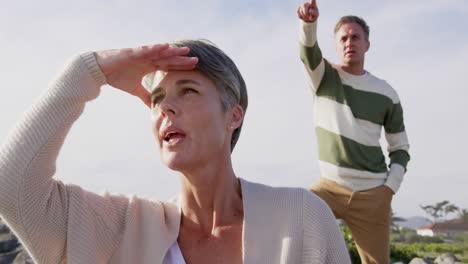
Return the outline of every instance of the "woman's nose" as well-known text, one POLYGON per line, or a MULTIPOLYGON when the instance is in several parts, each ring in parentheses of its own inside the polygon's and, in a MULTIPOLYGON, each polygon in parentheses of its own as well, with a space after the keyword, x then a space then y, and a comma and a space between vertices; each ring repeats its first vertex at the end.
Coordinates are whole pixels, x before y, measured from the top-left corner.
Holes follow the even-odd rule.
POLYGON ((169 98, 164 98, 157 107, 159 111, 161 116, 163 117, 175 115, 177 113, 175 105, 174 101, 173 103, 169 98))

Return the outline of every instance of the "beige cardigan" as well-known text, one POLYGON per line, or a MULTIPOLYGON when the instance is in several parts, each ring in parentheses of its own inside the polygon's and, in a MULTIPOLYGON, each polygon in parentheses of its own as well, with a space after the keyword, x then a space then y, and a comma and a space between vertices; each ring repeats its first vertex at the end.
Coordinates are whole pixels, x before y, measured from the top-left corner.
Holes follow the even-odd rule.
MULTIPOLYGON (((85 103, 96 98, 106 81, 92 53, 86 53, 72 59, 49 88, 25 115, 0 148, 0 214, 17 235, 37 263, 161 263, 166 252, 178 236, 180 221, 180 210, 175 202, 163 202, 108 194, 100 195, 83 190, 78 186, 66 185, 54 178, 57 156, 67 134, 84 109, 85 103)), ((244 210, 243 251, 244 263, 351 263, 340 231, 330 210, 319 198, 305 190, 294 188, 274 188, 241 180, 244 210)))

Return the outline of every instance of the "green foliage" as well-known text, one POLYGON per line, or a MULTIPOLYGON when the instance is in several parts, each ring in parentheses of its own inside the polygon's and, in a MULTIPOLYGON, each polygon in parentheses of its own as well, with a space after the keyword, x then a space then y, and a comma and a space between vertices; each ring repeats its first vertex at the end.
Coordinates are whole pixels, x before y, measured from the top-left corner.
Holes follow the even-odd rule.
POLYGON ((350 256, 351 260, 352 263, 356 264, 360 264, 361 262, 357 248, 352 238, 352 235, 350 229, 346 226, 341 225, 341 229, 347 246, 350 256))
POLYGON ((455 243, 451 244, 445 243, 416 243, 412 244, 400 243, 393 243, 392 246, 396 251, 403 252, 409 255, 413 254, 418 256, 422 256, 426 258, 434 258, 438 255, 445 253, 452 253, 456 255, 462 259, 468 257, 468 244, 464 243, 455 243))
POLYGON ((436 221, 441 217, 442 217, 443 212, 443 208, 448 204, 449 204, 449 201, 445 200, 444 201, 437 203, 434 205, 420 205, 421 210, 422 209, 436 221))
POLYGON ((399 260, 408 263, 404 258, 408 258, 416 255, 420 257, 433 259, 439 255, 445 253, 453 253, 464 263, 468 263, 468 234, 459 234, 452 238, 453 243, 447 243, 444 236, 430 237, 417 235, 415 230, 403 228, 396 231, 392 232, 391 236, 392 250, 392 260, 396 261, 399 260))
POLYGON ((463 223, 468 223, 468 210, 466 209, 459 209, 458 219, 463 223))
POLYGON ((447 215, 451 213, 456 212, 460 209, 459 208, 453 204, 449 204, 445 206, 444 209, 444 214, 447 215))
POLYGON ((464 243, 468 244, 468 234, 458 234, 454 236, 454 241, 460 243, 464 243))
MULTIPOLYGON (((390 251, 390 257, 393 262, 398 261, 402 261, 408 263, 414 258, 419 256, 409 248, 395 246, 391 244, 390 251)), ((357 248, 352 238, 351 230, 346 226, 341 226, 341 228, 350 256, 352 263, 356 264, 360 264, 361 262, 357 248)))
MULTIPOLYGON (((459 259, 464 263, 468 263, 468 234, 461 234, 455 238, 456 243, 444 243, 443 237, 430 237, 420 236, 416 234, 416 231, 409 229, 403 229, 396 233, 392 233, 391 238, 390 257, 393 262, 401 261, 408 264, 414 257, 434 258, 438 255, 445 253, 451 253, 456 254, 459 259)), ((348 248, 352 263, 361 263, 357 248, 354 242, 349 228, 345 226, 341 226, 341 228, 346 244, 348 248)))
POLYGON ((401 247, 397 245, 393 244, 391 244, 390 249, 391 253, 390 254, 392 262, 402 261, 403 262, 408 263, 414 258, 419 257, 418 253, 413 250, 412 248, 408 247, 401 247))
POLYGON ((453 213, 458 211, 461 209, 455 205, 446 200, 444 200, 444 201, 436 203, 435 205, 420 205, 421 210, 422 209, 435 220, 433 221, 436 222, 441 218, 443 217, 445 218, 451 213, 453 213))
POLYGON ((393 232, 398 232, 399 227, 397 226, 397 222, 401 222, 406 221, 406 219, 401 217, 396 216, 396 213, 395 213, 392 208, 391 212, 391 216, 390 221, 391 219, 390 225, 392 233, 393 232))

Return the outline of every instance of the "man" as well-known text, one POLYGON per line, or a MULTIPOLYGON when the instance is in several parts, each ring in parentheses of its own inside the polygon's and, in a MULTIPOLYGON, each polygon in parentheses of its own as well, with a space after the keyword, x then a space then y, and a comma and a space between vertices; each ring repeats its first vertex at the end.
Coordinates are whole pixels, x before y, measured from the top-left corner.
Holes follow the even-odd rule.
POLYGON ((364 20, 355 16, 345 16, 340 19, 335 28, 336 49, 341 61, 339 65, 333 65, 323 58, 317 42, 316 27, 319 14, 316 2, 312 0, 299 6, 297 13, 302 22, 302 31, 300 35, 301 55, 314 96, 314 111, 319 151, 319 164, 321 172, 321 179, 311 190, 328 203, 337 218, 343 219, 350 228, 363 263, 389 263, 389 238, 391 206, 392 196, 398 191, 410 157, 408 153, 409 146, 403 120, 403 111, 397 93, 383 80, 379 79, 364 69, 365 55, 370 46, 369 37, 369 28, 364 20), (385 132, 390 160, 389 171, 379 142, 382 126, 385 132))

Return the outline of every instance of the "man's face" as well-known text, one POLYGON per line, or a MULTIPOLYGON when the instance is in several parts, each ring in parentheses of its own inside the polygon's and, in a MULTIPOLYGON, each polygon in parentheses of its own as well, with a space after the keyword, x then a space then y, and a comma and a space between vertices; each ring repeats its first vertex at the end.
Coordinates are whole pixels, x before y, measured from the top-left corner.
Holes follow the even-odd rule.
POLYGON ((336 49, 343 65, 350 66, 362 64, 363 66, 365 54, 368 51, 370 44, 366 37, 364 30, 356 23, 352 22, 343 24, 336 33, 335 36, 336 49))

